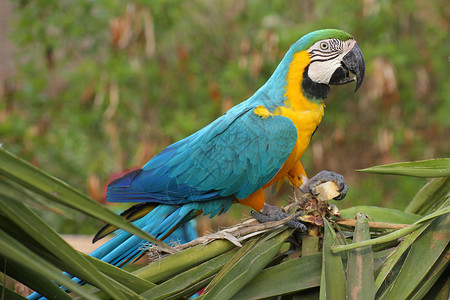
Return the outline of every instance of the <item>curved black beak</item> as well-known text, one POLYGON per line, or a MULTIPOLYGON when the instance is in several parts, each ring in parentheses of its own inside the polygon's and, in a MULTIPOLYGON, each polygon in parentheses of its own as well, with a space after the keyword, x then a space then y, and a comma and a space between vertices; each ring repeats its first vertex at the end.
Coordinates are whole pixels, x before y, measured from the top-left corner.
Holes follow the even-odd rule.
POLYGON ((344 56, 342 60, 341 65, 333 74, 330 80, 330 84, 336 85, 340 85, 355 81, 356 76, 356 85, 355 92, 359 89, 363 81, 365 72, 365 63, 363 55, 359 47, 355 44, 351 51, 344 56), (349 71, 355 75, 354 77, 350 77, 349 71))

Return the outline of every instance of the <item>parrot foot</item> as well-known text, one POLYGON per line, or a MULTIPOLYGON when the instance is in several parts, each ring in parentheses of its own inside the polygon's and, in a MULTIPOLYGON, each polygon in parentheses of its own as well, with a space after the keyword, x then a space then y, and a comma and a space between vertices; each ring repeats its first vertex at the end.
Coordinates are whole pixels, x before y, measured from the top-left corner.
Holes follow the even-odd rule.
MULTIPOLYGON (((264 204, 263 208, 260 212, 252 211, 251 213, 253 218, 262 223, 273 221, 279 221, 291 216, 290 214, 281 211, 278 207, 268 204, 264 204)), ((308 231, 305 225, 299 221, 293 219, 286 222, 285 225, 289 227, 297 229, 306 234, 308 231)))
POLYGON ((341 200, 347 195, 348 187, 342 175, 332 171, 323 170, 314 176, 312 178, 308 179, 304 177, 303 180, 304 183, 300 186, 300 190, 304 193, 309 193, 315 196, 318 195, 314 192, 316 187, 321 184, 328 181, 332 181, 336 183, 339 188, 339 195, 333 199, 337 200, 341 200))

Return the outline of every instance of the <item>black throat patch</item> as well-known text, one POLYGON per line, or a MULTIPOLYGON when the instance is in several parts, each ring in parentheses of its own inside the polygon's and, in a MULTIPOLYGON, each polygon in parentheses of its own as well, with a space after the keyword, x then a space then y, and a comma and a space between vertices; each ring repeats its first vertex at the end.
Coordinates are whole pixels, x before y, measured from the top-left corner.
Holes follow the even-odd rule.
POLYGON ((301 85, 304 93, 307 98, 311 100, 321 100, 327 97, 328 93, 330 92, 330 88, 327 84, 317 83, 311 80, 311 79, 308 75, 308 71, 309 67, 310 66, 306 67, 303 73, 303 80, 301 85))

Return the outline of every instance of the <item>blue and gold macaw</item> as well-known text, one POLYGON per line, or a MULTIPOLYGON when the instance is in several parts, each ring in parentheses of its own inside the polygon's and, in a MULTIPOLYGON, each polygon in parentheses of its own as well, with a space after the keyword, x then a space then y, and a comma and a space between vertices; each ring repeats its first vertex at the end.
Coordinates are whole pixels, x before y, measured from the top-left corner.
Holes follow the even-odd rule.
MULTIPOLYGON (((324 114, 324 100, 330 91, 329 84, 340 85, 355 81, 350 72, 356 75, 356 91, 363 81, 365 66, 362 53, 352 36, 340 30, 327 29, 313 32, 303 37, 291 47, 271 77, 252 97, 236 106, 215 121, 188 137, 169 146, 153 158, 140 169, 131 172, 110 184, 107 191, 107 200, 113 202, 141 202, 124 213, 125 217, 136 221, 136 225, 156 237, 164 238, 177 228, 200 214, 214 216, 227 211, 232 204, 237 202, 254 208, 262 220, 271 219, 271 215, 278 215, 275 209, 265 203, 263 189, 287 180, 294 186, 300 187, 305 172, 300 160, 324 114)), ((140 238, 123 233, 92 254, 117 266, 140 255, 140 238)), ((317 183, 332 179, 341 186, 341 197, 345 195, 346 187, 342 178, 335 173, 327 172, 308 181, 310 191, 317 183)), ((97 240, 115 228, 107 226, 93 240, 97 240)))
MULTIPOLYGON (((107 202, 136 202, 140 203, 125 211, 122 215, 153 236, 164 239, 182 225, 201 214, 212 216, 226 212, 233 203, 240 203, 253 208, 257 212, 253 215, 260 221, 283 219, 286 215, 273 206, 265 204, 264 189, 273 185, 278 186, 286 180, 294 186, 310 191, 319 183, 330 180, 337 182, 341 189, 340 199, 346 195, 347 187, 342 177, 334 172, 324 171, 303 183, 306 174, 300 160, 324 114, 324 100, 330 91, 329 85, 343 85, 356 80, 356 92, 363 81, 365 68, 363 55, 352 36, 340 30, 327 29, 309 33, 293 44, 268 81, 249 99, 237 105, 213 122, 190 136, 167 147, 142 167, 110 183, 107 192, 107 202)), ((143 240, 126 232, 122 231, 110 241, 96 250, 90 255, 114 265, 121 266, 138 257, 143 252, 142 247, 143 240)), ((107 224, 94 238, 94 242, 116 229, 107 224)), ((304 225, 292 219, 291 225, 305 231, 304 225)))

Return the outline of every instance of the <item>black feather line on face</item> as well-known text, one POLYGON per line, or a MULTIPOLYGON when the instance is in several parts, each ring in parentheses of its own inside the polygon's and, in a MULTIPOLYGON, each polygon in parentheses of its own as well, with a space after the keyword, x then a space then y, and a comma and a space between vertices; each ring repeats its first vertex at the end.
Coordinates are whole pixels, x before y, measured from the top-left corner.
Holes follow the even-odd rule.
POLYGON ((323 55, 315 54, 311 56, 311 62, 309 63, 316 62, 322 62, 332 60, 336 58, 340 55, 340 53, 332 54, 328 53, 328 55, 323 55))
POLYGON ((306 67, 303 73, 303 80, 301 84, 301 86, 306 97, 311 100, 320 100, 326 98, 330 91, 330 87, 327 84, 319 83, 312 81, 310 77, 308 75, 308 71, 309 67, 310 66, 306 67))

